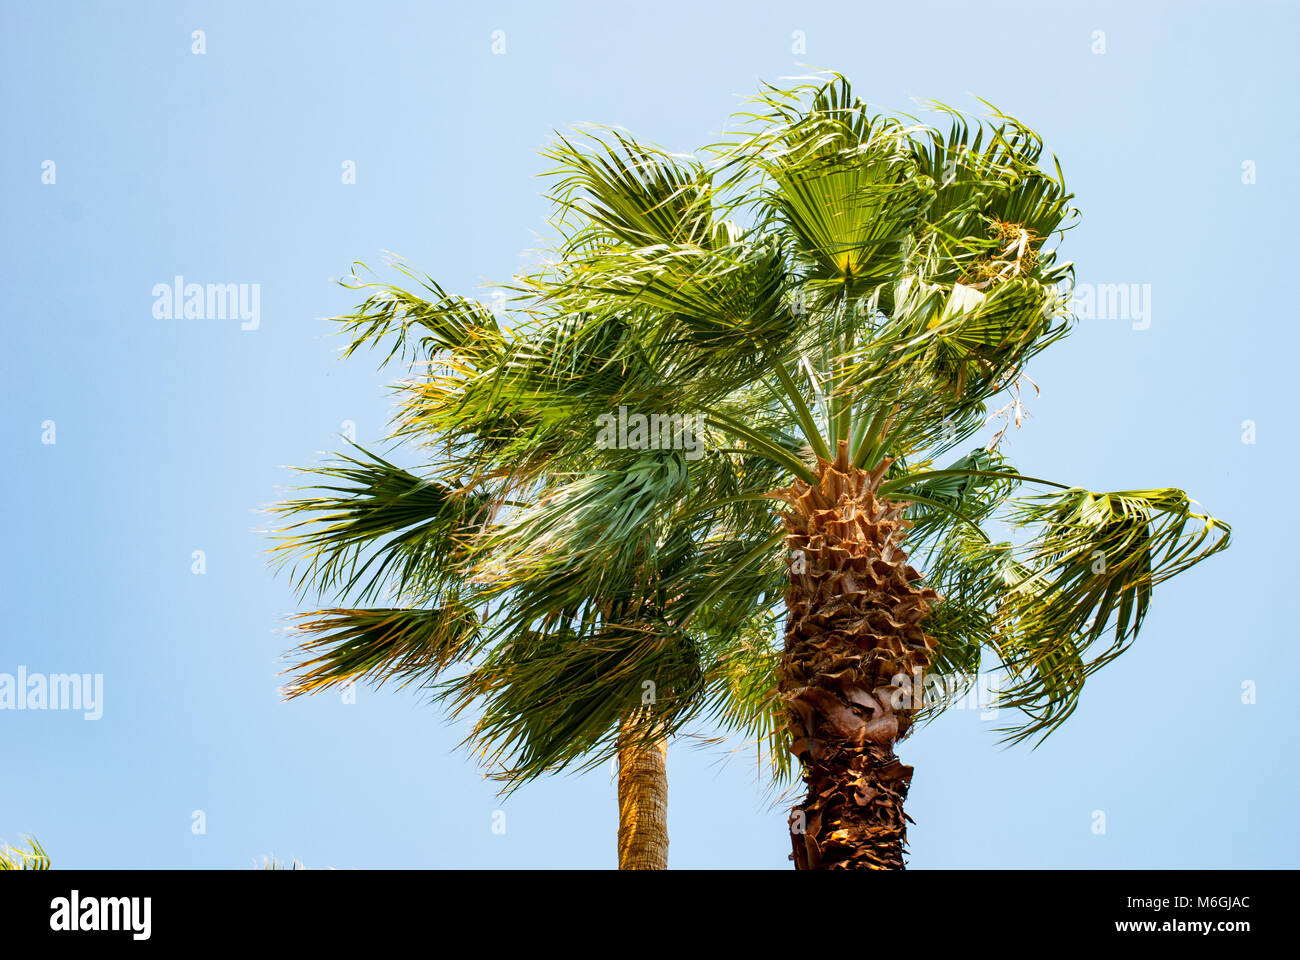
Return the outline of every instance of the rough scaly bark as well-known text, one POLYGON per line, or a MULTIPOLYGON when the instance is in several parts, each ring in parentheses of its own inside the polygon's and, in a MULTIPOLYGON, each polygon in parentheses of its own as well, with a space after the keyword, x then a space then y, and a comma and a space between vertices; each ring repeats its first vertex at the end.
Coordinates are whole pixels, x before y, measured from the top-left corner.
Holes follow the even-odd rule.
POLYGON ((618 860, 620 870, 662 870, 667 868, 668 843, 667 818, 666 740, 645 728, 651 721, 647 712, 636 714, 624 721, 618 736, 618 799, 619 805, 618 860))
POLYGON ((793 858, 797 869, 903 869, 907 819, 903 807, 913 771, 894 755, 894 745, 911 727, 912 701, 896 696, 898 676, 912 677, 929 665, 934 642, 920 626, 938 594, 913 584, 920 576, 909 565, 900 544, 910 524, 900 517, 907 504, 876 496, 888 460, 869 473, 849 466, 843 444, 834 462, 819 460, 817 486, 801 482, 772 494, 790 507, 783 515, 791 561, 784 654, 781 662, 779 690, 787 705, 791 747, 801 761, 808 794, 791 815, 793 858))

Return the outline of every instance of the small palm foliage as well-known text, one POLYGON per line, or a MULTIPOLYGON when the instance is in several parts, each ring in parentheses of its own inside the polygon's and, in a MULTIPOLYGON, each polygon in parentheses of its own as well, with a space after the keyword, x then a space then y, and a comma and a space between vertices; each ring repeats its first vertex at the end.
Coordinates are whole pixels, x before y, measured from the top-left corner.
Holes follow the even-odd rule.
POLYGON ((0 871, 15 870, 50 870, 52 865, 49 855, 34 837, 26 837, 27 849, 12 847, 0 840, 0 871))
POLYGON ((711 148, 713 163, 671 155, 614 130, 558 139, 549 151, 559 241, 540 266, 515 279, 504 317, 404 269, 413 289, 378 283, 345 323, 350 352, 369 344, 412 363, 392 439, 419 442, 428 462, 410 472, 361 449, 318 471, 314 494, 281 507, 291 520, 279 549, 301 586, 348 599, 302 618, 309 635, 288 692, 308 693, 358 678, 427 684, 454 712, 475 712, 471 742, 510 784, 580 761, 595 765, 611 755, 620 723, 648 707, 657 737, 702 720, 764 741, 778 776, 796 756, 810 793, 793 814, 793 858, 799 867, 902 867, 904 803, 911 772, 892 752, 919 714, 935 716, 984 669, 1001 675, 1000 702, 1023 719, 1003 732, 1012 740, 1045 737, 1073 712, 1086 678, 1135 640, 1155 585, 1227 545, 1229 531, 1174 488, 1098 492, 1023 475, 999 451, 1004 429, 985 445, 974 440, 998 412, 1015 411, 1026 362, 1069 332, 1065 292, 1073 272, 1050 245, 1076 217, 1059 168, 1043 169, 1041 138, 1007 115, 975 123, 941 106, 945 129, 874 114, 841 77, 785 89, 767 87, 740 118, 744 131, 711 148), (696 425, 698 448, 629 435, 598 443, 598 418, 615 413, 696 425), (945 678, 942 695, 925 698, 924 674, 945 678))

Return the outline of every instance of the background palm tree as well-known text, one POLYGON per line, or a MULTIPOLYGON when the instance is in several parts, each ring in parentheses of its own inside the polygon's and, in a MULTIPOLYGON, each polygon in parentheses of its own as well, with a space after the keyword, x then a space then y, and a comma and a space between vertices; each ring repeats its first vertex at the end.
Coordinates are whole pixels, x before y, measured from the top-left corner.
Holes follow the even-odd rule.
MULTIPOLYGON (((377 460, 350 460, 325 498, 289 504, 324 520, 284 544, 308 562, 300 584, 397 589, 401 608, 329 610, 307 618, 309 659, 290 692, 303 692, 356 676, 430 679, 454 662, 473 666, 436 686, 453 710, 481 709, 472 739, 512 784, 579 759, 609 756, 629 718, 643 748, 701 713, 787 748, 799 761, 808 796, 792 813, 793 860, 799 868, 902 868, 910 775, 893 750, 918 719, 937 715, 991 666, 1001 683, 998 705, 1021 710, 1023 721, 1003 731, 1010 740, 1045 737, 1073 712, 1087 676, 1126 649, 1143 623, 1153 586, 1227 545, 1229 531, 1173 488, 1099 492, 1022 475, 999 452, 1006 426, 982 447, 971 442, 999 413, 1020 422, 1019 391, 1027 361, 1067 334, 1070 268, 1047 243, 1076 217, 1059 168, 1043 170, 1041 138, 1002 113, 981 125, 944 108, 946 131, 872 113, 840 76, 823 82, 763 90, 708 166, 604 130, 552 146, 559 243, 545 263, 515 280, 508 326, 479 304, 447 294, 426 278, 422 296, 382 285, 348 321, 352 348, 371 341, 428 363, 409 387, 394 437, 435 441, 428 481, 377 460), (599 449, 595 418, 617 409, 703 420, 704 456, 691 460, 679 450, 599 449), (643 715, 637 687, 648 680, 657 694, 643 715)), ((779 776, 790 754, 769 752, 779 776)))
MULTIPOLYGON (((312 472, 319 481, 309 495, 276 508, 290 519, 275 550, 301 590, 331 594, 361 605, 383 596, 392 606, 336 606, 301 616, 299 625, 308 635, 286 693, 291 697, 355 681, 420 683, 457 714, 476 710, 478 719, 467 742, 508 788, 574 763, 591 768, 617 755, 619 807, 618 856, 624 870, 667 867, 666 741, 690 720, 703 716, 771 740, 776 736, 771 679, 775 656, 752 624, 699 615, 689 632, 680 626, 681 598, 662 589, 665 574, 679 586, 709 572, 698 565, 701 552, 714 550, 694 527, 653 512, 654 503, 695 475, 710 489, 734 483, 731 458, 692 463, 683 451, 602 450, 591 442, 593 417, 617 396, 621 375, 601 354, 600 344, 572 339, 572 326, 541 318, 502 328, 482 305, 448 295, 426 279, 422 296, 382 283, 346 322, 351 352, 367 343, 389 341, 388 360, 400 352, 419 369, 393 437, 418 439, 436 455, 415 473, 361 449, 312 472), (548 525, 555 503, 562 503, 570 523, 548 525), (460 671, 452 681, 438 682, 452 668, 460 671)), ((775 753, 776 769, 790 769, 785 753, 775 753)))

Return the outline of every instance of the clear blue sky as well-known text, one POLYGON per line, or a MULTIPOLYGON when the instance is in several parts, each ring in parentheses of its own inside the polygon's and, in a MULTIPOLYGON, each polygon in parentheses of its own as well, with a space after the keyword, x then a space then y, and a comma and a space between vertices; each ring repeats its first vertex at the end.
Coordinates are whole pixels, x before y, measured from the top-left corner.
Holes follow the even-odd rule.
MULTIPOLYGON (((4 149, 0 150, 3 434, 0 671, 102 673, 103 719, 67 712, 0 712, 0 838, 36 833, 63 867, 243 867, 271 852, 317 866, 614 865, 616 792, 608 771, 539 781, 502 803, 456 743, 462 734, 407 689, 281 702, 277 695, 282 619, 297 608, 286 579, 267 570, 260 510, 293 481, 283 465, 313 463, 351 420, 362 443, 381 437, 393 403, 369 357, 340 362, 328 318, 355 301, 329 280, 391 249, 461 293, 508 277, 546 228, 537 154, 552 130, 585 120, 622 125, 679 153, 706 143, 759 80, 804 73, 800 62, 840 70, 883 109, 912 109, 914 96, 979 110, 978 95, 1043 132, 1085 214, 1063 248, 1084 282, 1151 284, 1150 329, 1119 319, 1089 320, 1030 369, 1042 392, 1008 450, 1027 471, 1100 489, 1179 485, 1235 528, 1233 549, 1163 587, 1137 646, 1090 681, 1076 716, 1040 749, 1002 748, 977 712, 954 712, 916 733, 899 751, 917 769, 910 802, 912 866, 1298 866, 1297 726, 1286 685, 1295 674, 1296 415, 1297 9, 1295 3, 1211 4, 792 3, 22 4, 5 0, 0 36, 4 149), (234 320, 156 320, 151 289, 179 274, 191 282, 261 284, 260 329, 244 332, 234 320), (206 551, 206 575, 192 574, 192 551, 206 551), (1257 683, 1257 704, 1241 703, 1242 682, 1257 683), (1255 421, 1258 442, 1242 443, 1242 421, 1255 421), (206 54, 191 53, 195 29, 206 31, 206 54), (191 832, 194 810, 206 812, 206 835, 191 832), (494 30, 505 30, 506 55, 492 54, 494 30), (505 835, 490 829, 497 808, 507 811, 505 835), (55 421, 56 444, 41 443, 45 420, 55 421), (1094 810, 1106 811, 1106 834, 1093 833, 1094 810), (55 184, 42 184, 44 161, 55 161, 55 184), (340 183, 350 159, 357 183, 340 183)), ((761 789, 752 753, 676 744, 669 753, 671 865, 786 867, 784 814, 761 789)))

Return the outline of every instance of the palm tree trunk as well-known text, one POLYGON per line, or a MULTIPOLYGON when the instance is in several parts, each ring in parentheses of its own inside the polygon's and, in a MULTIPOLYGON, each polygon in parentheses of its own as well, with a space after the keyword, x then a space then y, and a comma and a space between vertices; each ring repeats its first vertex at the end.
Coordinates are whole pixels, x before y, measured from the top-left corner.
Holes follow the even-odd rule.
POLYGON ((666 740, 649 726, 652 722, 648 712, 639 712, 626 719, 621 727, 618 740, 618 797, 619 805, 618 860, 620 870, 662 870, 667 868, 668 843, 667 816, 666 740))
POLYGON ((898 678, 912 679, 929 664, 934 641, 919 626, 938 594, 912 585, 919 577, 899 545, 910 523, 900 518, 907 505, 875 496, 888 461, 869 473, 849 466, 843 444, 836 462, 820 461, 818 486, 799 482, 774 494, 791 508, 784 516, 791 560, 785 645, 778 688, 787 705, 792 749, 800 759, 808 792, 805 802, 791 811, 792 857, 798 869, 903 869, 907 818, 903 808, 913 770, 895 757, 893 745, 909 731, 913 704, 898 678))

